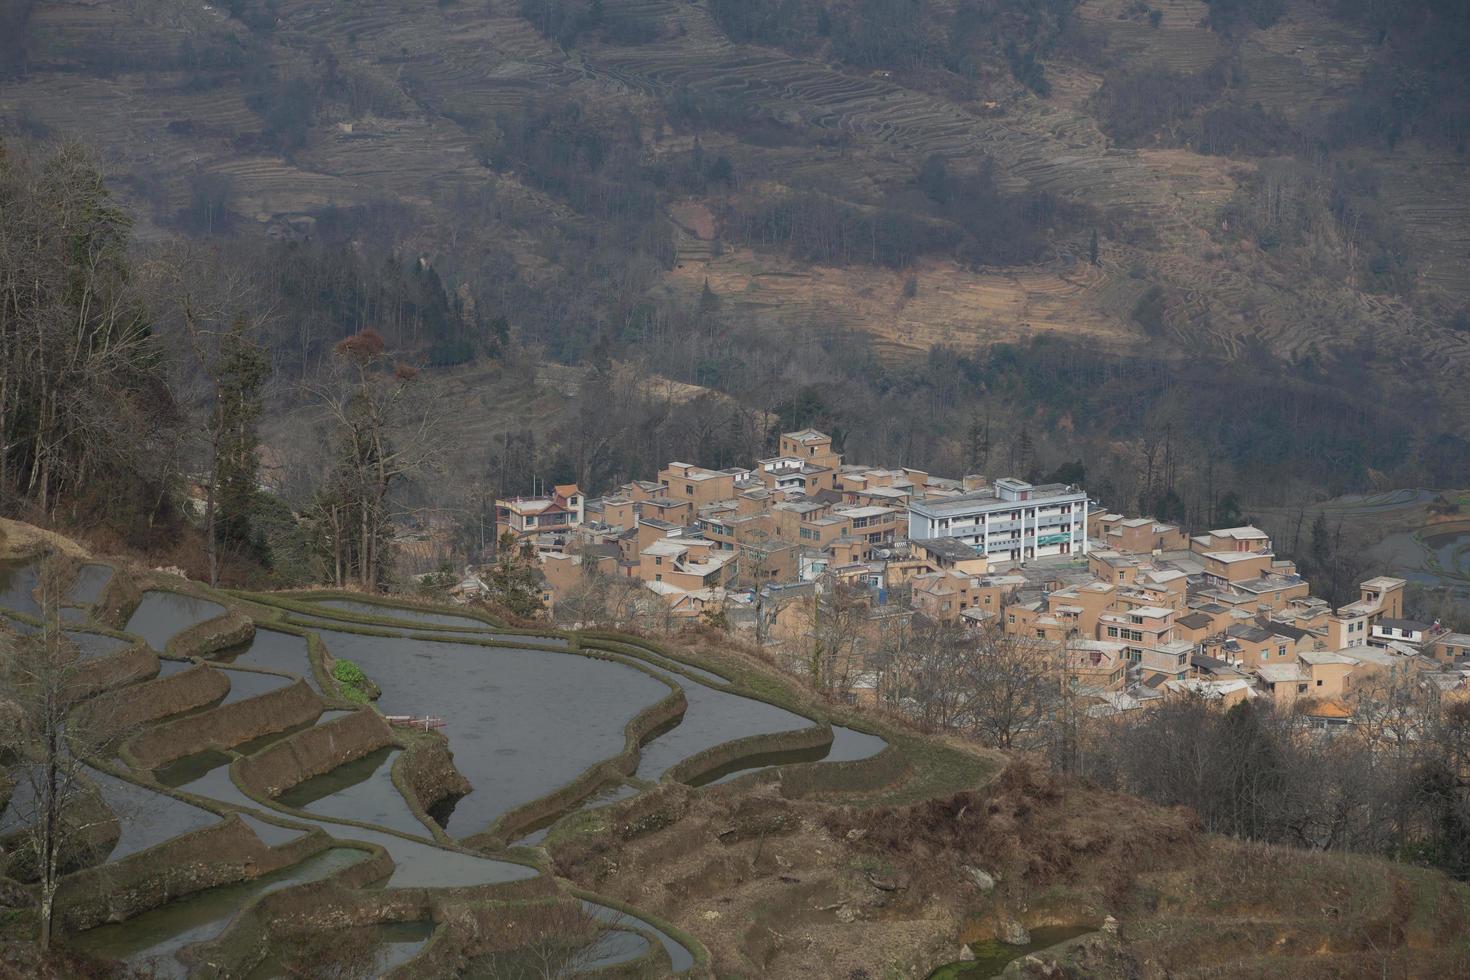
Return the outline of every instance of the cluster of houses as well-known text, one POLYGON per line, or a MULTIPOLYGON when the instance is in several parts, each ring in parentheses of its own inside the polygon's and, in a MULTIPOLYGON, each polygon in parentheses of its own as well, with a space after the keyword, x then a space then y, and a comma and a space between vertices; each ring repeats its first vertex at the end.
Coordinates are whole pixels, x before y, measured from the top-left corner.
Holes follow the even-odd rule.
MULTIPOLYGON (((575 485, 558 486, 545 496, 497 500, 497 536, 509 533, 536 559, 545 578, 544 603, 553 611, 597 578, 634 584, 639 601, 672 620, 718 615, 731 629, 751 631, 763 645, 799 649, 810 643, 812 611, 836 593, 861 599, 869 629, 854 648, 876 655, 892 628, 915 617, 972 630, 999 630, 1055 651, 1056 669, 1069 686, 1094 700, 1094 715, 1139 710, 1176 694, 1217 698, 1227 704, 1256 697, 1298 707, 1329 725, 1351 720, 1351 693, 1374 677, 1412 672, 1441 691, 1460 689, 1470 677, 1470 636, 1404 618, 1405 580, 1378 576, 1362 583, 1358 600, 1337 608, 1314 596, 1292 562, 1276 557, 1268 534, 1250 525, 1190 535, 1174 525, 1104 511, 1080 487, 968 476, 956 481, 909 468, 888 469, 845 463, 828 435, 808 428, 781 435, 777 455, 749 467, 712 470, 673 461, 652 481, 635 481, 591 500, 575 485)), ((846 694, 857 701, 875 697, 871 672, 851 670, 846 694)))

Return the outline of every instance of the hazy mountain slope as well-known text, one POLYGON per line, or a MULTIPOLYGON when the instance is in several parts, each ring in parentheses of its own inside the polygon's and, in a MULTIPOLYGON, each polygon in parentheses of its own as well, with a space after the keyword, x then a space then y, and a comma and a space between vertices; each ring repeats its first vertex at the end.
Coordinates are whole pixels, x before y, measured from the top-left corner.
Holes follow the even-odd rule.
MULTIPOLYGON (((1230 219, 1268 208, 1279 150, 1203 156, 1190 148, 1189 128, 1213 107, 1258 111, 1294 132, 1349 104, 1372 66, 1389 56, 1367 29, 1310 0, 1294 0, 1268 29, 1212 30, 1200 0, 1082 0, 1065 32, 1042 52, 1049 94, 1036 95, 983 50, 973 79, 933 67, 856 68, 839 60, 837 42, 818 36, 795 52, 731 42, 709 3, 605 0, 597 25, 546 37, 524 16, 579 3, 239 0, 229 3, 34 2, 20 59, 0 89, 0 113, 12 131, 77 134, 97 145, 147 219, 168 225, 215 198, 241 221, 303 232, 328 208, 404 206, 412 216, 396 228, 401 242, 470 282, 509 274, 530 286, 589 276, 565 245, 602 234, 588 249, 619 247, 603 226, 622 172, 648 176, 633 218, 666 244, 629 249, 661 265, 624 288, 693 296, 707 282, 746 316, 784 329, 831 322, 874 334, 882 349, 923 351, 936 342, 964 349, 1047 330, 1106 347, 1237 357, 1249 349, 1286 359, 1375 356, 1380 370, 1417 387, 1427 381, 1460 412, 1470 406, 1460 377, 1470 356, 1470 333, 1447 326, 1469 297, 1470 184, 1462 155, 1418 141, 1339 148, 1318 168, 1368 176, 1376 240, 1359 242, 1358 224, 1331 220, 1343 178, 1304 190, 1300 240, 1266 249, 1230 219), (1010 195, 1046 192, 1081 215, 1037 221, 1046 246, 1024 265, 996 269, 927 250, 902 274, 857 264, 840 267, 775 246, 734 247, 727 210, 813 189, 867 213, 914 214, 930 224, 948 217, 914 189, 915 175, 932 154, 964 172, 991 158, 997 186, 1010 195), (1125 78, 1167 71, 1160 93, 1216 69, 1226 80, 1195 106, 1126 146, 1108 134, 1107 95, 1125 78), (584 189, 537 173, 516 133, 522 119, 555 106, 575 106, 572 128, 549 142, 575 148, 589 131, 601 140, 598 159, 626 157, 628 168, 584 189), (679 183, 691 154, 728 160, 734 180, 679 183), (694 229, 666 218, 679 201, 708 206, 709 221, 694 229), (1140 324, 1139 301, 1154 291, 1156 315, 1140 324), (1096 264, 1088 262, 1091 230, 1101 231, 1096 264), (483 258, 503 250, 513 271, 483 258)), ((938 25, 964 4, 929 5, 938 25)), ((599 292, 588 309, 614 302, 599 292)))

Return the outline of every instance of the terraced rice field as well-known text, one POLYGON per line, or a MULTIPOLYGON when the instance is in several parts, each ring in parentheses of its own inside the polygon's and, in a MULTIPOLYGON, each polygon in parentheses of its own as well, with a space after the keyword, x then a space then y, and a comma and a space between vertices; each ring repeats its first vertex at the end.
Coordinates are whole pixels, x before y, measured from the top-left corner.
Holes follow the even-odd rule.
MULTIPOLYGON (((719 673, 647 650, 640 654, 657 676, 625 664, 574 655, 569 638, 541 637, 542 650, 479 646, 465 640, 517 639, 480 620, 450 612, 327 598, 313 624, 333 655, 353 657, 384 688, 384 710, 447 714, 456 764, 476 786, 446 820, 452 833, 477 833, 507 808, 548 793, 625 748, 624 724, 637 712, 682 689, 687 711, 643 742, 633 777, 590 793, 580 804, 587 808, 611 806, 637 795, 693 754, 751 735, 812 729, 812 719, 729 690, 735 682, 719 673), (354 628, 382 631, 375 637, 326 628, 347 623, 331 616, 360 617, 354 628), (400 625, 402 631, 362 625, 362 616, 400 625)), ((382 848, 394 865, 380 886, 397 889, 492 887, 536 877, 537 868, 444 846, 440 830, 417 816, 392 777, 403 750, 393 744, 296 783, 272 799, 248 790, 243 760, 306 735, 329 720, 341 726, 350 712, 328 709, 312 720, 241 743, 234 750, 204 749, 151 772, 89 772, 118 823, 119 837, 105 861, 126 861, 146 851, 156 855, 238 813, 259 844, 274 849, 302 844, 311 829, 323 830, 337 842, 260 877, 204 889, 116 923, 91 929, 72 940, 79 948, 117 957, 166 977, 189 975, 182 951, 227 936, 242 912, 265 896, 341 873, 368 856, 352 844, 382 848)), ((315 674, 304 638, 265 627, 250 642, 207 663, 178 659, 160 660, 157 685, 221 670, 231 682, 224 698, 189 714, 200 719, 315 674)), ((678 972, 694 966, 693 951, 655 924, 591 901, 587 910, 609 926, 587 953, 600 966, 613 966, 644 956, 656 941, 678 972)), ((231 601, 154 587, 146 590, 128 620, 129 632, 163 649, 181 632, 223 613, 231 601)), ((789 761, 865 759, 888 748, 883 738, 836 725, 832 744, 788 755, 748 754, 710 775, 715 781, 789 761)), ((429 934, 420 926, 385 927, 383 970, 411 969, 429 934)), ((23 605, 36 568, 23 562, 13 568, 4 598, 23 605)), ((131 648, 128 639, 77 633, 98 660, 131 648)), ((16 791, 0 817, 0 834, 25 824, 26 797, 16 791)), ((278 965, 268 957, 252 975, 267 976, 278 965)), ((544 835, 544 829, 518 842, 533 847, 544 835)), ((548 826, 569 811, 552 812, 548 826)))
POLYGON ((273 892, 320 880, 367 858, 366 851, 343 847, 329 850, 277 872, 245 882, 222 886, 160 906, 124 922, 100 926, 69 942, 73 947, 97 955, 122 960, 136 968, 147 969, 153 977, 186 978, 190 973, 175 955, 187 946, 219 937, 243 906, 273 892))
POLYGON ((142 637, 154 651, 162 652, 171 638, 189 628, 223 614, 226 608, 218 603, 171 591, 155 590, 145 594, 125 626, 125 631, 142 637))

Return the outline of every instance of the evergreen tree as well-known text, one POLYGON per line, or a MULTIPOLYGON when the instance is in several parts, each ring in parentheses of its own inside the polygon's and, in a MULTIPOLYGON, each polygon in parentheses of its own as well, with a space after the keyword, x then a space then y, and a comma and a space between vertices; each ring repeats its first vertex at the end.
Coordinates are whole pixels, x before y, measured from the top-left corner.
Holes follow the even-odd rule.
POLYGON ((1325 515, 1319 512, 1312 526, 1310 548, 1309 552, 1311 566, 1314 572, 1325 573, 1331 564, 1332 552, 1332 541, 1325 515))
POLYGON ((967 447, 966 462, 967 473, 983 473, 988 461, 991 449, 991 440, 990 419, 988 414, 982 418, 977 412, 971 418, 967 431, 966 443, 967 447))
POLYGON ((519 547, 515 536, 507 531, 499 537, 496 561, 482 578, 487 587, 490 601, 518 617, 531 618, 542 611, 542 577, 531 549, 519 547))
POLYGON ((709 283, 708 278, 704 280, 699 303, 699 312, 702 314, 708 314, 713 312, 719 308, 720 302, 719 296, 714 292, 709 283))
POLYGON ((1232 490, 1223 495, 1217 505, 1215 522, 1218 527, 1232 527, 1239 526, 1244 523, 1245 519, 1242 509, 1239 495, 1232 490))
POLYGON ((261 413, 261 390, 268 376, 269 366, 265 352, 250 338, 245 318, 237 318, 222 339, 216 366, 216 396, 211 428, 214 457, 212 497, 213 509, 212 532, 216 548, 223 554, 240 554, 252 546, 252 513, 258 485, 258 423, 261 413))
POLYGON ((1034 459, 1034 445, 1028 427, 1023 425, 1012 447, 1012 465, 1013 473, 1017 475, 1024 475, 1030 472, 1034 459))

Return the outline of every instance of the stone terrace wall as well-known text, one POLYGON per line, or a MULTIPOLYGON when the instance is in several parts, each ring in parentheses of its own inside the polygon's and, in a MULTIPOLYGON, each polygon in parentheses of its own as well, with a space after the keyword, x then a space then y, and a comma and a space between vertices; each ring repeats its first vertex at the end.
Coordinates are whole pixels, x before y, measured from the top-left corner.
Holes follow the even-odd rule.
POLYGON ((233 816, 220 823, 196 830, 134 855, 68 876, 58 896, 58 921, 63 932, 75 933, 106 922, 120 921, 184 896, 215 886, 256 878, 298 862, 328 846, 325 834, 313 834, 276 849, 262 844, 248 826, 233 816))
POLYGON ((88 719, 100 725, 107 731, 123 733, 170 716, 203 707, 223 698, 229 690, 229 679, 222 673, 203 666, 196 666, 176 674, 130 686, 99 697, 87 706, 88 719))
POLYGON ((400 740, 406 742, 407 748, 394 763, 393 780, 416 816, 424 814, 443 798, 464 796, 473 789, 472 784, 454 766, 447 739, 437 732, 401 734, 400 740))
POLYGON ((249 794, 273 798, 309 778, 323 774, 394 742, 391 730, 381 716, 371 709, 360 709, 349 715, 301 732, 237 763, 236 771, 249 794))
POLYGON ((140 641, 130 647, 86 662, 78 668, 75 677, 80 697, 92 697, 104 692, 139 682, 155 673, 158 662, 155 654, 140 641))
POLYGON ((129 762, 139 769, 152 769, 208 748, 229 749, 256 738, 308 723, 318 717, 324 707, 322 701, 304 681, 298 680, 284 688, 195 715, 188 716, 165 723, 133 738, 124 749, 129 762))

